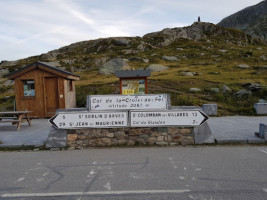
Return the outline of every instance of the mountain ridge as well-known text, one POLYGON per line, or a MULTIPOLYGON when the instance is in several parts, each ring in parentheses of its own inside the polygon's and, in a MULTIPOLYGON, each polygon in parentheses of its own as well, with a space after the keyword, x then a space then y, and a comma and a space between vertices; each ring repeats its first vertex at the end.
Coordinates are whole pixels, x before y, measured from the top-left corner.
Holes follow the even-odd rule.
POLYGON ((237 29, 243 31, 248 34, 254 37, 257 37, 263 40, 267 40, 267 0, 265 0, 255 5, 251 6, 250 6, 239 11, 221 20, 218 24, 219 26, 226 27, 236 28, 237 29))

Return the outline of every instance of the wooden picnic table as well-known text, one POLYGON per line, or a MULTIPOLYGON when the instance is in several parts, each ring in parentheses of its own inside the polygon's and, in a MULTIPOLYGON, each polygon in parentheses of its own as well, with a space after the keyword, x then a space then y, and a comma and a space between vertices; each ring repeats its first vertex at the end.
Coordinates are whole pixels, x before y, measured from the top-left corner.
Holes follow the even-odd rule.
POLYGON ((12 125, 17 124, 17 132, 18 130, 19 132, 21 123, 28 122, 29 126, 31 126, 31 120, 29 116, 29 113, 33 112, 31 111, 3 111, 5 112, 0 112, 0 123, 12 123, 12 125), (9 116, 12 115, 14 116, 9 116))

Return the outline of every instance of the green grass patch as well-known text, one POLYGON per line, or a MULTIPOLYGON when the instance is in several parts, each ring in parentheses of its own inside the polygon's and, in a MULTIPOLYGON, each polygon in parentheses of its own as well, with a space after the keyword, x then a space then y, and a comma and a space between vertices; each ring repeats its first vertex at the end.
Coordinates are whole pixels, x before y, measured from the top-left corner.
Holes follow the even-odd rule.
POLYGON ((107 84, 96 84, 82 85, 76 86, 76 98, 77 106, 80 107, 85 107, 86 105, 86 101, 87 95, 98 95, 113 94, 117 91, 116 90, 118 91, 118 86, 119 82, 112 84, 105 85, 107 84))

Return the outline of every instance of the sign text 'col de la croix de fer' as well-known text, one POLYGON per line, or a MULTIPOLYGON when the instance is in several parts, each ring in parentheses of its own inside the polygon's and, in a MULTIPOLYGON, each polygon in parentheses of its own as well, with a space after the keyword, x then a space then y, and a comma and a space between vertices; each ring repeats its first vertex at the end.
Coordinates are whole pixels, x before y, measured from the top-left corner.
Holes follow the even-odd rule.
POLYGON ((147 95, 91 95, 87 96, 87 108, 90 110, 98 111, 111 110, 126 110, 155 109, 167 109, 167 107, 169 103, 169 98, 167 94, 151 94, 147 95))

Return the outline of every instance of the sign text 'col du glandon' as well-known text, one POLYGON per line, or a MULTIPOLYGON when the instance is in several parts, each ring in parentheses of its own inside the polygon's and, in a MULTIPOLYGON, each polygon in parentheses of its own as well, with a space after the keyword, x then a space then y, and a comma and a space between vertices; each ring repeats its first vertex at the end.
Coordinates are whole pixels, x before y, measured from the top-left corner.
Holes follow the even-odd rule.
POLYGON ((83 112, 75 113, 77 112, 62 113, 58 113, 48 121, 56 128, 61 129, 66 129, 85 128, 107 128, 111 127, 115 128, 116 127, 120 128, 123 127, 127 127, 128 119, 128 112, 122 112, 117 111, 119 112, 83 112))
POLYGON ((88 109, 97 111, 97 110, 101 111, 106 110, 126 110, 147 109, 167 109, 168 99, 168 95, 166 94, 152 94, 150 95, 91 95, 87 96, 87 107, 88 109))

